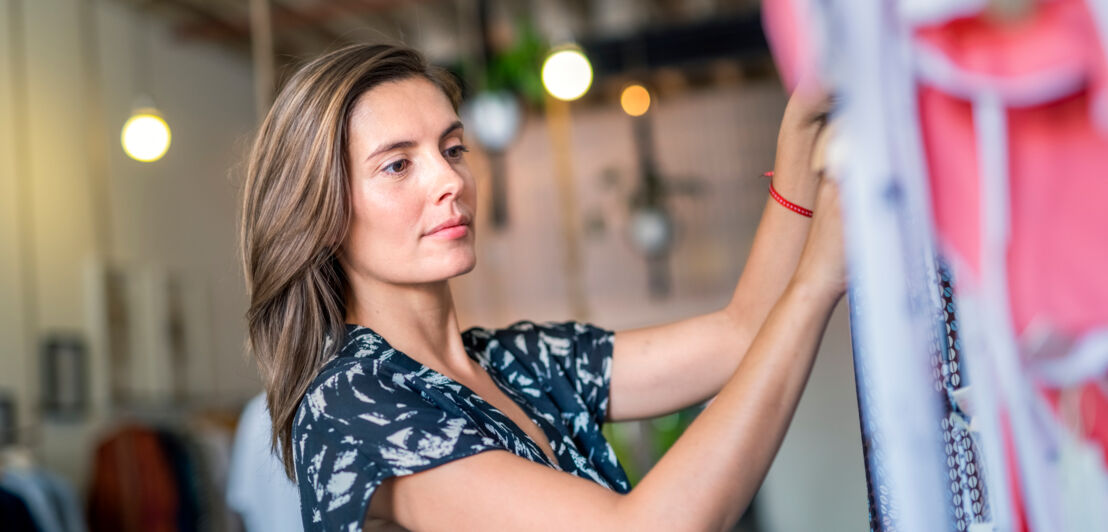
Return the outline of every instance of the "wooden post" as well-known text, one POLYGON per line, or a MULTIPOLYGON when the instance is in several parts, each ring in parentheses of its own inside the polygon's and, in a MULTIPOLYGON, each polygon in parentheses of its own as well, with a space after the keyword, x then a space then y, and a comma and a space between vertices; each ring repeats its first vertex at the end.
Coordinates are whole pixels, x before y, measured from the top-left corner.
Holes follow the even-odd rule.
POLYGON ((567 283, 567 292, 572 317, 577 320, 587 320, 589 314, 583 281, 578 232, 578 212, 573 177, 570 140, 570 130, 571 120, 569 103, 552 97, 547 93, 545 97, 546 120, 554 157, 555 173, 563 232, 565 252, 565 262, 564 267, 567 283))

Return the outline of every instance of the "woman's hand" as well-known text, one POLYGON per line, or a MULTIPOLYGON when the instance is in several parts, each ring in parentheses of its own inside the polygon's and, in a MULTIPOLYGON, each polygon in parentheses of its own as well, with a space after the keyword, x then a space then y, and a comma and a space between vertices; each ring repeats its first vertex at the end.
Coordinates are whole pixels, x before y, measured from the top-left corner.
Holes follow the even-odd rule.
POLYGON ((846 291, 845 255, 838 186, 834 179, 822 179, 828 170, 828 147, 835 134, 834 122, 830 122, 831 97, 826 90, 810 80, 800 83, 791 97, 786 108, 778 141, 778 164, 787 167, 790 173, 784 175, 775 171, 774 185, 786 198, 797 197, 796 202, 807 201, 814 212, 813 221, 792 280, 838 298, 846 291), (784 192, 785 187, 790 187, 791 193, 784 192))
POLYGON ((795 89, 786 106, 778 136, 773 182, 775 188, 788 199, 802 206, 812 208, 818 188, 818 177, 811 172, 811 160, 815 142, 827 119, 831 106, 830 94, 814 80, 804 80, 795 89))

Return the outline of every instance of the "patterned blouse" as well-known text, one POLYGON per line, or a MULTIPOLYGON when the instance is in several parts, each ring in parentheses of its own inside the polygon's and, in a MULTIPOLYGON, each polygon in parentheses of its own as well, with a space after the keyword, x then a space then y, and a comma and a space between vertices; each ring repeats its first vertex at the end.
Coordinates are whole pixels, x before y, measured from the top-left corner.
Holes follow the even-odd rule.
POLYGON ((593 326, 574 322, 541 324, 520 322, 499 330, 472 328, 461 334, 467 353, 487 371, 494 383, 530 417, 549 439, 558 463, 554 463, 515 422, 468 388, 423 365, 390 346, 384 338, 368 328, 350 325, 338 354, 325 365, 309 387, 295 417, 293 429, 294 457, 300 493, 302 517, 306 530, 361 530, 373 492, 388 477, 411 474, 487 450, 506 450, 526 459, 587 479, 621 493, 629 492, 631 484, 600 429, 608 408, 613 333, 593 326))

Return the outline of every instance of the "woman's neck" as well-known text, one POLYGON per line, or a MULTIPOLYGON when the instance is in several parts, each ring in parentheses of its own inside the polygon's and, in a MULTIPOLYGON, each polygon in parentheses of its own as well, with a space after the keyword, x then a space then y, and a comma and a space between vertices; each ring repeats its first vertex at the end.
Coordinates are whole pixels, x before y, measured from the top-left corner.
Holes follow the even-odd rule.
POLYGON ((368 327, 386 339, 391 346, 429 367, 442 366, 451 371, 469 370, 471 363, 464 349, 448 282, 443 281, 434 283, 415 285, 398 285, 378 282, 361 283, 347 295, 347 322, 368 327))

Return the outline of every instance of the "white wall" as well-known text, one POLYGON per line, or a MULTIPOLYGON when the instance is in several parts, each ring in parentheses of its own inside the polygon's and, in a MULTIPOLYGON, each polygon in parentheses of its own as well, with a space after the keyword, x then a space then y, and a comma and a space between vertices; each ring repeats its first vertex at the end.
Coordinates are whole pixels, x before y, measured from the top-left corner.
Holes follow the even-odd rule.
POLYGON ((28 374, 25 338, 25 323, 23 315, 23 292, 19 282, 21 271, 19 210, 20 188, 16 178, 16 155, 15 108, 13 104, 13 88, 11 82, 12 58, 7 48, 11 37, 8 8, 6 2, 0 13, 0 54, 0 366, 0 388, 15 394, 21 407, 18 413, 21 421, 29 411, 26 407, 27 390, 26 385, 28 374))
POLYGON ((13 0, 0 2, 0 240, 0 387, 16 392, 29 439, 41 461, 83 485, 89 455, 106 414, 106 359, 98 340, 96 301, 90 299, 89 270, 101 263, 175 274, 188 278, 209 303, 206 346, 190 366, 188 386, 195 396, 210 399, 245 397, 257 388, 253 367, 242 357, 242 313, 245 297, 235 251, 238 176, 230 173, 254 125, 250 67, 246 59, 210 45, 179 42, 162 23, 142 16, 119 2, 75 0, 22 0, 22 17, 12 19, 13 0), (94 411, 86 423, 57 422, 39 418, 34 408, 39 394, 36 348, 46 333, 63 330, 81 334, 90 342, 94 411), (119 145, 119 131, 130 112, 138 91, 147 89, 173 129, 173 143, 164 160, 141 164, 126 158, 119 145), (134 32, 144 25, 148 31, 149 78, 138 79, 134 32), (33 296, 33 331, 24 327, 25 294, 33 296), (22 51, 27 77, 13 77, 12 56, 22 51), (13 116, 17 104, 25 106, 27 130, 18 130, 13 116), (17 173, 17 138, 25 145, 26 173, 17 173), (15 25, 23 26, 23 41, 12 46, 11 31, 15 25), (13 101, 17 82, 24 87, 26 102, 13 101), (96 30, 95 40, 81 39, 90 26, 96 30), (17 238, 25 230, 31 236, 27 246, 17 238), (89 5, 90 19, 82 19, 82 5, 89 5), (20 204, 20 186, 31 201, 20 204))

